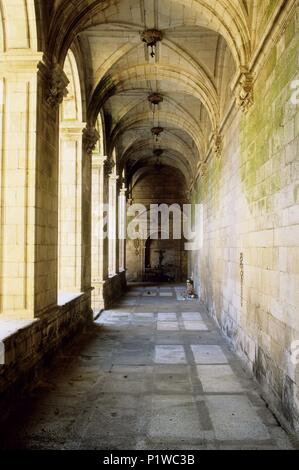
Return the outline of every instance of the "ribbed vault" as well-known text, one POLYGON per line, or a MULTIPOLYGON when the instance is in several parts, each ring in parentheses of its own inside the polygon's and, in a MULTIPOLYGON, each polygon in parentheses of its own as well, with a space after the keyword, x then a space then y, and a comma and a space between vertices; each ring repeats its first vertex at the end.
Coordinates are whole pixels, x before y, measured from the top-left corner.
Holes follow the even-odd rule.
POLYGON ((234 98, 235 86, 242 74, 249 74, 252 55, 252 44, 264 31, 257 31, 258 2, 254 0, 99 0, 56 0, 47 6, 36 0, 36 10, 44 22, 44 38, 39 39, 46 44, 48 59, 63 66, 67 52, 71 48, 78 62, 79 73, 84 86, 83 114, 91 126, 96 125, 101 114, 104 129, 102 146, 110 158, 114 151, 120 174, 126 172, 131 178, 136 168, 153 164, 155 146, 162 148, 164 162, 180 170, 186 179, 190 179, 205 160, 211 145, 218 151, 221 145, 220 127, 227 111, 234 98), (161 40, 156 45, 155 56, 151 58, 150 51, 141 39, 141 32, 153 28, 161 32, 161 40), (160 93, 164 99, 153 111, 147 99, 151 93, 160 93), (163 128, 159 142, 154 142, 151 129, 156 126, 163 128))

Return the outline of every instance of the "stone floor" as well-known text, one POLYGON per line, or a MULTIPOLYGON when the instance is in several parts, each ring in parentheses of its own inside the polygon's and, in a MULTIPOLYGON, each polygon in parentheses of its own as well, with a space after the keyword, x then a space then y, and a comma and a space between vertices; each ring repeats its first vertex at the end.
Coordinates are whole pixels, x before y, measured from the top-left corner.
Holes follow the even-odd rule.
POLYGON ((261 398, 257 385, 244 371, 240 362, 220 335, 215 325, 198 301, 185 301, 181 287, 166 286, 134 286, 113 309, 102 314, 91 329, 79 337, 60 354, 51 368, 26 400, 21 401, 15 414, 0 435, 0 448, 5 449, 23 448, 28 449, 219 449, 282 449, 293 448, 291 441, 279 425, 261 398))

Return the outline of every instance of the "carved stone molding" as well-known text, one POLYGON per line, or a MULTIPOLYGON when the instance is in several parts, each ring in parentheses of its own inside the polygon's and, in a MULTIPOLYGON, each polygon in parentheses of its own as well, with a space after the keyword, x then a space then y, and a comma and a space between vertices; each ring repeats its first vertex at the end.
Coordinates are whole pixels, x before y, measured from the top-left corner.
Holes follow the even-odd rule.
POLYGON ((206 162, 202 162, 200 169, 200 176, 203 177, 205 176, 207 172, 207 168, 208 166, 206 162))
POLYGON ((125 178, 121 177, 119 177, 117 183, 117 188, 120 193, 124 188, 126 192, 127 189, 125 187, 126 182, 125 178))
POLYGON ((99 169, 103 168, 106 160, 107 160, 107 156, 101 156, 103 155, 93 153, 92 158, 92 168, 95 169, 99 169))
POLYGON ((246 114, 254 102, 254 96, 253 77, 251 73, 247 71, 241 73, 237 84, 236 91, 236 101, 241 110, 246 114))
POLYGON ((115 162, 113 160, 109 159, 108 158, 105 162, 104 167, 105 176, 108 177, 110 176, 112 172, 114 167, 115 167, 115 162))
POLYGON ((217 158, 221 158, 222 153, 223 143, 222 135, 219 133, 215 133, 213 137, 213 146, 214 152, 217 158))
POLYGON ((38 67, 39 71, 43 78, 45 82, 46 89, 45 98, 46 102, 49 106, 53 108, 57 108, 62 102, 64 98, 68 93, 67 88, 69 81, 62 69, 58 64, 46 64, 43 62, 39 62, 38 67))
POLYGON ((126 187, 122 186, 119 192, 121 196, 126 197, 127 189, 126 187))
POLYGON ((93 127, 87 126, 87 127, 83 129, 83 144, 87 154, 91 156, 96 147, 96 145, 100 137, 98 131, 93 127))

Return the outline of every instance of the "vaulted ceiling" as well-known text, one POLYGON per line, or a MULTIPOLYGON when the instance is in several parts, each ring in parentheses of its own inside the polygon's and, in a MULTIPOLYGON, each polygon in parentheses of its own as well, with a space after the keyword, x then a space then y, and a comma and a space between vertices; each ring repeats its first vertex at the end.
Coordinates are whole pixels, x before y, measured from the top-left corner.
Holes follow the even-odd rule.
POLYGON ((49 23, 48 50, 58 61, 63 62, 69 46, 81 53, 86 93, 87 115, 94 123, 100 113, 105 123, 105 150, 110 156, 114 149, 120 173, 125 168, 131 176, 143 166, 154 165, 156 158, 153 154, 153 149, 158 146, 163 150, 162 159, 163 163, 179 169, 189 182, 204 159, 212 139, 233 99, 232 86, 240 71, 248 69, 257 30, 254 19, 258 8, 261 17, 272 2, 252 0, 80 0, 73 1, 57 0, 52 2, 48 14, 49 23), (149 29, 161 30, 162 40, 157 43, 154 57, 150 56, 151 51, 141 39, 142 32, 149 29), (148 98, 151 93, 159 93, 163 97, 154 114, 148 98), (164 129, 156 143, 151 129, 158 126, 164 129))
POLYGON ((84 56, 89 58, 89 67, 86 74, 88 86, 92 93, 90 106, 95 114, 102 110, 105 121, 108 154, 115 148, 120 169, 126 168, 128 174, 132 174, 143 165, 153 165, 156 159, 153 155, 153 149, 158 146, 163 149, 162 162, 166 164, 180 169, 188 181, 206 153, 210 137, 220 113, 220 88, 228 86, 222 82, 224 75, 228 77, 235 74, 235 63, 226 42, 219 33, 208 28, 193 8, 171 0, 128 0, 110 6, 93 17, 93 25, 80 32, 79 40, 84 56), (151 50, 141 39, 141 31, 152 28, 160 30, 163 36, 161 41, 157 43, 154 58, 150 54, 151 50), (154 113, 148 99, 151 93, 159 93, 164 98, 154 113), (151 130, 155 125, 164 128, 157 144, 151 130))

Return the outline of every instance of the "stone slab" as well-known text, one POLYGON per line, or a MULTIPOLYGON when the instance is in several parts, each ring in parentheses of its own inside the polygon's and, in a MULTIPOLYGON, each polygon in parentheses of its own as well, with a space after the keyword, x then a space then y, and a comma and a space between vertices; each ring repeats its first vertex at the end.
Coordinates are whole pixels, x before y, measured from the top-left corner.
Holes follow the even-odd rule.
POLYGON ((227 393, 234 393, 243 392, 244 390, 242 386, 238 380, 232 369, 229 365, 201 365, 197 366, 197 371, 198 377, 201 382, 204 392, 227 393))
POLYGON ((223 364, 228 363, 228 361, 222 350, 220 346, 214 345, 191 345, 192 352, 194 357, 195 363, 200 364, 223 364))
POLYGON ((160 364, 182 364, 187 363, 186 358, 184 347, 181 345, 157 345, 155 348, 155 355, 154 362, 160 364))

